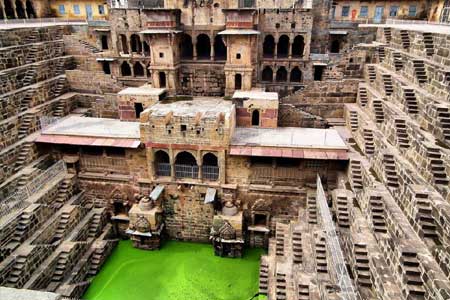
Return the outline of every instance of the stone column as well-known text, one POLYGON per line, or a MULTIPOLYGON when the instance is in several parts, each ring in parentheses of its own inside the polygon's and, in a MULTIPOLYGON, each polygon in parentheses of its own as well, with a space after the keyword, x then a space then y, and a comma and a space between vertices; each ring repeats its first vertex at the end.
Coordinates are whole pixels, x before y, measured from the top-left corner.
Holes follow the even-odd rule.
POLYGON ((197 151, 196 159, 198 167, 198 178, 201 182, 203 180, 202 163, 202 154, 200 150, 197 151))
POLYGON ((156 171, 156 170, 154 167, 154 156, 153 149, 151 148, 147 148, 147 153, 148 167, 150 178, 153 180, 155 180, 157 176, 156 171))
POLYGON ((277 59, 277 55, 278 55, 277 51, 277 47, 278 43, 275 42, 274 51, 274 58, 277 59))
POLYGON ((214 61, 215 57, 214 46, 215 45, 211 44, 210 53, 210 60, 213 61, 214 61))
POLYGON ((196 43, 193 43, 193 60, 196 61, 197 59, 197 52, 196 43))
POLYGON ((288 53, 288 58, 291 59, 292 57, 292 44, 290 40, 289 42, 288 46, 289 44, 288 53))
POLYGON ((171 181, 175 181, 175 162, 174 153, 172 148, 169 148, 170 167, 171 169, 171 181))

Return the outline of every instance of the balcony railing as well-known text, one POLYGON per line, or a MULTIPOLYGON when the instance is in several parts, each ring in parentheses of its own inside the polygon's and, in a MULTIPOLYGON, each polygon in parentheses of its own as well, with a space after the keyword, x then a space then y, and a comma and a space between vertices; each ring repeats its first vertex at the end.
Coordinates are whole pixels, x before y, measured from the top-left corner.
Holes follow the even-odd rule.
POLYGON ((202 168, 202 175, 203 179, 215 181, 218 179, 219 175, 219 167, 217 166, 203 165, 202 168))
POLYGON ((171 176, 171 168, 170 163, 157 163, 156 166, 156 175, 159 176, 171 176))
POLYGON ((82 170, 85 171, 100 173, 112 173, 125 174, 129 174, 129 169, 124 158, 106 157, 96 156, 84 155, 80 157, 80 162, 82 170))
POLYGON ((255 166, 250 170, 252 171, 250 179, 250 182, 254 184, 285 185, 296 185, 300 183, 301 179, 301 172, 298 168, 282 167, 275 167, 277 168, 269 167, 265 167, 255 166))
POLYGON ((120 8, 124 9, 131 8, 139 8, 143 9, 156 8, 164 8, 164 0, 111 0, 110 3, 111 8, 120 8))
POLYGON ((175 174, 176 178, 189 178, 198 179, 198 173, 199 169, 198 166, 193 165, 189 165, 175 164, 175 174))

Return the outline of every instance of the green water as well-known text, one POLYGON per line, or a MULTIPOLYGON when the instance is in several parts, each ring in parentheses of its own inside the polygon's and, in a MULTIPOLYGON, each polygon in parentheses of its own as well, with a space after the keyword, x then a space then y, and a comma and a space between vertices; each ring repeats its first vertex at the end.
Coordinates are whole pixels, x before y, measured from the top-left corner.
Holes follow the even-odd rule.
POLYGON ((89 287, 83 298, 90 300, 240 300, 249 300, 258 292, 259 259, 264 250, 258 249, 247 249, 243 259, 223 258, 214 256, 212 245, 204 244, 170 241, 165 243, 160 251, 146 251, 133 248, 130 241, 121 241, 115 249, 89 287))

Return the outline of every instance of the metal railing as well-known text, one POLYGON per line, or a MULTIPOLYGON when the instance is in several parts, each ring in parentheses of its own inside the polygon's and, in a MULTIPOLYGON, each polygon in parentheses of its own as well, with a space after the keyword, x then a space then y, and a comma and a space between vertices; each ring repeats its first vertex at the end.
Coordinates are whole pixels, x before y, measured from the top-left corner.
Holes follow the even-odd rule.
POLYGON ((219 176, 219 168, 218 166, 204 165, 202 167, 202 177, 203 179, 215 181, 218 180, 219 176))
POLYGON ((319 175, 317 175, 317 192, 316 197, 321 218, 320 221, 326 233, 326 242, 331 258, 331 265, 334 270, 336 281, 340 288, 340 295, 342 299, 351 300, 361 299, 354 288, 351 280, 347 271, 346 265, 340 244, 327 202, 326 196, 319 175))
POLYGON ((265 167, 259 166, 252 166, 251 169, 250 183, 271 184, 298 184, 301 179, 301 173, 298 168, 282 167, 276 167, 276 168, 269 166, 265 167))
POLYGON ((417 20, 401 19, 397 19, 389 18, 387 19, 386 20, 386 24, 415 24, 422 25, 426 24, 435 25, 450 26, 450 23, 444 22, 439 22, 423 20, 417 20))
POLYGON ((142 9, 145 8, 164 8, 164 0, 110 0, 109 3, 110 7, 114 9, 140 8, 142 9))
POLYGON ((41 116, 39 119, 39 121, 40 129, 43 130, 47 128, 51 125, 57 122, 60 118, 61 117, 45 116, 41 116))
POLYGON ((87 24, 87 20, 82 18, 76 19, 72 19, 60 17, 58 18, 41 18, 19 19, 4 19, 0 21, 0 25, 3 24, 43 24, 54 23, 61 24, 59 23, 70 24, 87 24))
POLYGON ((92 155, 82 155, 80 158, 81 167, 83 171, 87 171, 103 173, 112 173, 129 174, 129 169, 127 164, 125 158, 107 157, 98 156, 92 155))
POLYGON ((18 189, 6 198, 0 201, 0 219, 22 208, 26 207, 30 204, 27 199, 40 190, 50 181, 55 178, 59 175, 66 173, 66 166, 64 161, 60 160, 51 166, 42 173, 40 174, 31 181, 21 188, 18 189))
POLYGON ((156 163, 156 175, 159 176, 171 176, 171 167, 170 163, 156 163))
POLYGON ((175 164, 175 176, 178 178, 189 178, 198 179, 198 173, 199 169, 198 166, 194 165, 187 165, 179 164, 175 164))

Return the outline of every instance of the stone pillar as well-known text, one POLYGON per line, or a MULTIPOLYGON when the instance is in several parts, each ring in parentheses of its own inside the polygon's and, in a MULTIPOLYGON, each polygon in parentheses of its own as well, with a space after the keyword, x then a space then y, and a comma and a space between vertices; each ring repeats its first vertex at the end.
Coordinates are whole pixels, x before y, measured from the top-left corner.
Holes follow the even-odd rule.
POLYGON ((210 53, 210 60, 213 61, 215 60, 215 57, 214 46, 215 45, 211 44, 210 53))
POLYGON ((157 176, 156 173, 156 171, 154 167, 154 156, 153 149, 151 148, 147 148, 147 153, 148 167, 150 178, 153 180, 155 180, 157 176))
POLYGON ((131 77, 135 77, 134 72, 134 68, 133 64, 131 64, 127 62, 130 67, 131 73, 131 77))
POLYGON ((15 1, 11 0, 11 2, 10 2, 13 9, 15 19, 18 19, 17 11, 16 10, 17 8, 15 4, 15 1))
POLYGON ((174 153, 172 148, 169 148, 170 167, 171 169, 171 181, 174 181, 175 179, 175 160, 174 153))
POLYGON ((273 71, 273 77, 272 82, 276 82, 276 75, 277 71, 275 68, 273 71))
POLYGON ((196 61, 197 59, 197 52, 196 43, 193 43, 193 60, 196 61))
POLYGON ((274 51, 274 58, 277 59, 277 55, 278 55, 277 51, 277 47, 278 43, 275 42, 274 51))
POLYGON ((203 160, 202 159, 202 154, 200 150, 197 151, 196 159, 198 167, 198 178, 201 182, 203 178, 202 165, 203 160))
POLYGON ((288 52, 288 58, 291 59, 292 57, 292 45, 291 41, 289 41, 288 52))

